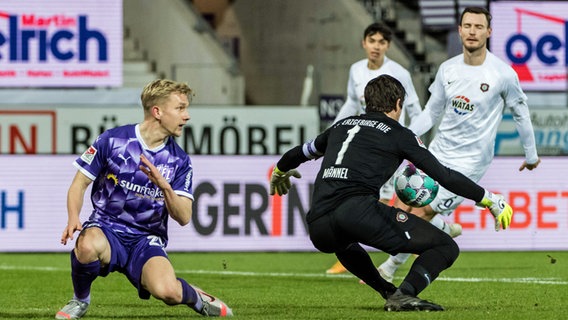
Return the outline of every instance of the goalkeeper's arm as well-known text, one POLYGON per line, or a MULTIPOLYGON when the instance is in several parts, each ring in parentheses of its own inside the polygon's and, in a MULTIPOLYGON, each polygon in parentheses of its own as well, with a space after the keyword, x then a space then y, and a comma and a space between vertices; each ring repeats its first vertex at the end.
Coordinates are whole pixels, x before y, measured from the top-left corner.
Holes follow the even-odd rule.
POLYGON ((418 148, 416 153, 422 152, 426 157, 421 161, 415 163, 415 165, 447 189, 452 192, 475 201, 479 205, 488 208, 494 217, 496 222, 495 226, 496 230, 505 229, 509 226, 512 220, 513 211, 509 204, 504 199, 502 195, 492 193, 483 188, 459 172, 446 167, 440 164, 438 160, 425 149, 418 148))
POLYGON ((270 183, 270 194, 272 195, 276 194, 280 195, 287 194, 291 186, 290 177, 301 178, 300 173, 295 169, 301 164, 307 161, 318 158, 324 154, 316 148, 316 144, 320 144, 320 148, 325 148, 325 144, 321 141, 327 141, 327 129, 326 131, 314 140, 295 147, 286 152, 277 163, 272 173, 270 183))

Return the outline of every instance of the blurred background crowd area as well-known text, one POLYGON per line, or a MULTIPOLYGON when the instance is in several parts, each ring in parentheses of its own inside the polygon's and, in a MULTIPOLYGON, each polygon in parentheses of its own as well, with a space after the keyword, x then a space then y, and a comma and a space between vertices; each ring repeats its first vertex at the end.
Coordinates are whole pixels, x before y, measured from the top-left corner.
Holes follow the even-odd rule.
MULTIPOLYGON (((307 162, 302 169, 303 179, 294 180, 294 192, 281 201, 272 201, 268 194, 268 177, 280 154, 310 139, 329 126, 345 100, 350 65, 366 56, 361 44, 364 30, 372 22, 384 22, 395 31, 387 56, 410 70, 422 107, 428 99, 428 89, 441 62, 461 52, 457 23, 464 6, 488 7, 493 17, 489 50, 514 68, 527 95, 539 155, 544 161, 537 171, 517 173, 524 154, 512 114, 505 112, 494 143, 496 157, 482 185, 506 195, 516 211, 515 237, 494 232, 486 214, 471 204, 462 205, 452 216, 468 231, 458 239, 463 250, 565 250, 566 211, 567 181, 559 172, 565 172, 568 150, 568 130, 566 22, 568 18, 568 1, 390 0, 49 0, 49 7, 44 0, 1 0, 0 13, 0 251, 68 251, 56 241, 66 220, 64 195, 76 169, 70 164, 106 129, 143 120, 139 97, 143 86, 158 77, 187 82, 196 92, 189 110, 191 117, 177 143, 191 156, 195 169, 196 206, 191 231, 171 229, 171 250, 313 250, 303 218, 308 209, 313 180, 319 169, 319 162, 307 162)), ((86 206, 82 215, 91 214, 86 206)))
MULTIPOLYGON (((326 128, 344 102, 350 64, 366 57, 361 45, 364 29, 372 22, 383 22, 392 28, 395 36, 386 55, 410 70, 422 107, 428 99, 428 88, 441 62, 461 52, 461 44, 457 33, 459 16, 465 6, 479 6, 493 9, 498 3, 513 3, 509 22, 512 33, 545 30, 530 36, 535 45, 528 43, 522 50, 540 65, 530 67, 533 71, 541 67, 551 70, 547 76, 553 85, 541 81, 540 87, 523 87, 528 95, 540 153, 544 155, 560 155, 568 153, 568 120, 566 92, 566 53, 564 32, 551 40, 546 33, 556 27, 564 31, 558 21, 564 21, 566 2, 462 0, 148 0, 105 0, 105 7, 112 3, 122 25, 120 29, 120 62, 115 64, 121 73, 112 83, 98 82, 93 84, 74 82, 61 85, 46 76, 44 82, 37 82, 43 71, 25 71, 34 75, 33 82, 19 82, 9 75, 18 74, 5 63, 0 70, 0 110, 87 105, 106 108, 111 107, 138 106, 140 89, 153 78, 166 78, 186 82, 194 89, 193 106, 219 106, 238 109, 265 106, 313 107, 318 114, 318 131, 326 128)), ((9 17, 6 3, 26 5, 22 15, 42 11, 42 1, 29 0, 22 2, 10 1, 3 4, 4 17, 9 17)), ((0 23, 5 40, 0 55, 8 56, 9 25, 0 23)), ((497 155, 522 155, 522 150, 519 146, 497 150, 497 155)), ((505 33, 502 29, 494 28, 488 48, 494 52, 494 38, 505 33)), ((502 132, 506 136, 514 123, 506 115, 502 132)), ((109 122, 118 117, 110 115, 96 121, 109 122)), ((43 66, 62 62, 51 60, 37 64, 43 66)), ((17 153, 22 151, 8 150, 0 145, 0 152, 17 153)), ((89 38, 88 49, 96 50, 93 40, 89 38)), ((86 28, 98 28, 91 20, 86 28)), ((17 61, 12 64, 18 68, 23 65, 17 61)), ((109 17, 116 12, 107 11, 109 17)))

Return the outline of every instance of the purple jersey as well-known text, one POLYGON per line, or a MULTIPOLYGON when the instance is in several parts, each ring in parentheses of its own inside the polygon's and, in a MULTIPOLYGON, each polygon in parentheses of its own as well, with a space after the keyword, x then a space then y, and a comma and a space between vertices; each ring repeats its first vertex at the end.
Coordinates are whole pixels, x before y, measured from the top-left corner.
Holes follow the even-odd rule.
POLYGON ((149 149, 144 142, 140 134, 138 125, 125 125, 105 131, 96 140, 74 163, 81 172, 94 181, 92 189, 91 198, 94 210, 89 219, 107 226, 114 231, 134 235, 156 235, 167 241, 167 229, 168 213, 165 205, 163 192, 152 183, 146 175, 139 169, 141 153, 157 168, 171 185, 176 194, 193 199, 192 188, 192 167, 190 158, 184 150, 178 146, 173 137, 168 138, 165 143, 154 149, 149 149))

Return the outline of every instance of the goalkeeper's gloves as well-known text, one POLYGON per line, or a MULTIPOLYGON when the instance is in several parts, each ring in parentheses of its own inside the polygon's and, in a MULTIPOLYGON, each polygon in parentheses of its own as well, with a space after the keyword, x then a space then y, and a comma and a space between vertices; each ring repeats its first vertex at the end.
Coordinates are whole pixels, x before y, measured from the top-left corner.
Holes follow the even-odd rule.
POLYGON ((290 177, 301 178, 301 174, 295 169, 290 170, 284 173, 275 166, 271 176, 270 183, 270 195, 274 195, 276 193, 281 196, 287 194, 291 186, 290 177))
POLYGON ((511 207, 505 200, 503 196, 499 194, 495 194, 486 190, 483 200, 477 204, 488 208, 494 217, 495 219, 495 230, 498 231, 502 228, 502 229, 506 229, 510 224, 512 220, 513 211, 511 207))

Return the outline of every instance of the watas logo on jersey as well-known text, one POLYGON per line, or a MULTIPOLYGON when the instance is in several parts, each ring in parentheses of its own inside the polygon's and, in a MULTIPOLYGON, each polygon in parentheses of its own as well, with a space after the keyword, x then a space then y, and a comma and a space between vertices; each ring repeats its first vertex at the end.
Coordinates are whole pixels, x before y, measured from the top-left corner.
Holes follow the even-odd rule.
POLYGON ((475 107, 475 106, 471 101, 470 99, 464 96, 460 95, 451 99, 451 105, 455 113, 459 115, 463 115, 468 114, 474 111, 475 107))

